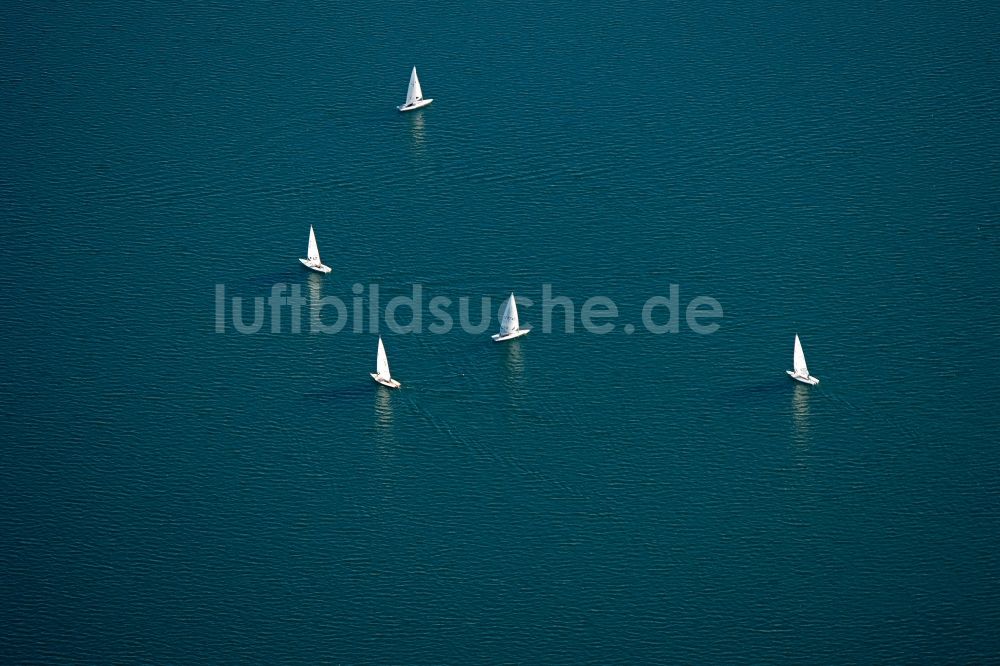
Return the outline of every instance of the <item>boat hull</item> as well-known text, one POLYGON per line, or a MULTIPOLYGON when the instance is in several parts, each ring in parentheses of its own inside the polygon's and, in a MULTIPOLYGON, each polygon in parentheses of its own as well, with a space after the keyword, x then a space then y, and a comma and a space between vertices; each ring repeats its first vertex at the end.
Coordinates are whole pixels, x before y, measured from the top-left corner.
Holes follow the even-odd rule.
POLYGON ((820 381, 820 380, 810 375, 804 376, 796 374, 792 371, 786 370, 786 374, 795 380, 808 385, 817 385, 820 381))
POLYGON ((532 329, 521 329, 505 335, 501 334, 495 334, 491 336, 492 340, 495 342, 501 342, 509 340, 520 337, 529 333, 532 329))
POLYGON ((401 105, 397 107, 398 111, 402 112, 406 112, 415 110, 421 108, 430 104, 434 99, 424 99, 417 102, 407 105, 408 104, 401 105))
POLYGON ((310 269, 320 273, 327 274, 333 270, 331 268, 323 264, 314 264, 310 263, 308 259, 299 258, 299 261, 306 267, 310 269))
POLYGON ((385 386, 389 388, 400 388, 401 384, 398 380, 392 379, 385 379, 381 377, 375 373, 370 373, 370 375, 375 382, 381 385, 385 386))

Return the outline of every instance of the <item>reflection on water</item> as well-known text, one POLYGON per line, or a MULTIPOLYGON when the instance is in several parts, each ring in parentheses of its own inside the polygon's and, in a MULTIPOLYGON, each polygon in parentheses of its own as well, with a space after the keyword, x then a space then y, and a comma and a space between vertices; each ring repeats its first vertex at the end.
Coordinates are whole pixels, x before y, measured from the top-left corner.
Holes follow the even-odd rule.
POLYGON ((810 441, 809 432, 809 428, 810 412, 809 403, 811 391, 809 387, 800 383, 796 382, 793 393, 792 402, 792 413, 794 429, 794 440, 796 444, 803 447, 807 447, 810 441))
POLYGON ((412 146, 415 150, 422 150, 425 139, 425 132, 424 117, 422 111, 418 111, 409 113, 410 119, 411 138, 412 146))
POLYGON ((504 343, 507 348, 505 362, 508 372, 508 377, 512 379, 518 379, 523 375, 524 367, 524 359, 520 339, 517 339, 504 343))
POLYGON ((501 343, 504 347, 502 361, 503 365, 502 380, 505 387, 505 392, 512 408, 521 404, 521 397, 524 393, 523 378, 525 361, 521 338, 501 343))
POLYGON ((319 301, 322 297, 322 292, 323 276, 315 271, 309 271, 307 283, 307 287, 310 301, 314 303, 319 301))
POLYGON ((392 453, 392 446, 395 442, 394 437, 392 397, 392 390, 380 385, 375 388, 374 416, 375 420, 375 443, 380 453, 387 454, 392 453))

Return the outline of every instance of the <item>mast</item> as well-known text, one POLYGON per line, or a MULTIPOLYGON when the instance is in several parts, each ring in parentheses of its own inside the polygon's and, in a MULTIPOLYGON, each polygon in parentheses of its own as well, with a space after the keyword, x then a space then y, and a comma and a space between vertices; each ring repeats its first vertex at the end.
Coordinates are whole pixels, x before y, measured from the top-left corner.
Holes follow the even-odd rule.
POLYGON ((311 224, 307 254, 308 261, 314 262, 318 264, 321 263, 317 244, 313 227, 311 224))
POLYGON ((387 357, 381 337, 379 337, 378 343, 377 362, 376 373, 380 378, 389 379, 391 378, 387 357))
POLYGON ((793 371, 797 374, 804 376, 809 376, 809 375, 804 354, 798 335, 796 333, 795 338, 793 358, 793 371))
POLYGON ((406 104, 408 105, 421 100, 422 98, 422 92, 415 65, 412 69, 407 94, 406 104))
POLYGON ((519 329, 519 320, 515 298, 513 293, 511 293, 504 312, 501 323, 501 334, 506 335, 514 332, 519 329))

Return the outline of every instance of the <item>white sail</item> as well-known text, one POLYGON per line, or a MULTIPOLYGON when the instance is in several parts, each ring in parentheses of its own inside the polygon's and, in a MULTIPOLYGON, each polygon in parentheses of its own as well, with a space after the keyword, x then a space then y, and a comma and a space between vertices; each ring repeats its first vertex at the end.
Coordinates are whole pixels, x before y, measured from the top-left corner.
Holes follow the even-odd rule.
POLYGON ((416 110, 430 104, 433 100, 428 98, 424 98, 420 82, 417 73, 415 65, 412 69, 407 91, 405 103, 397 107, 399 111, 404 112, 416 110))
POLYGON ((404 106, 407 106, 419 101, 423 98, 420 84, 415 66, 414 66, 412 70, 407 93, 406 101, 404 106))
POLYGON ((307 257, 298 260, 309 269, 320 273, 327 274, 331 272, 331 268, 323 264, 320 258, 314 228, 310 225, 309 239, 307 250, 307 257))
POLYGON ((311 262, 318 265, 322 263, 320 259, 317 242, 312 224, 310 226, 310 230, 307 254, 307 259, 311 262))
POLYGON ((501 320, 501 335, 508 335, 519 330, 519 320, 515 298, 512 292, 508 301, 501 320))
POLYGON ((804 354, 798 335, 796 333, 794 343, 793 366, 793 370, 795 374, 805 377, 808 377, 809 375, 804 354))
POLYGON ((387 380, 391 379, 389 367, 385 350, 381 337, 379 337, 378 346, 376 370, 376 374, 379 378, 387 380))

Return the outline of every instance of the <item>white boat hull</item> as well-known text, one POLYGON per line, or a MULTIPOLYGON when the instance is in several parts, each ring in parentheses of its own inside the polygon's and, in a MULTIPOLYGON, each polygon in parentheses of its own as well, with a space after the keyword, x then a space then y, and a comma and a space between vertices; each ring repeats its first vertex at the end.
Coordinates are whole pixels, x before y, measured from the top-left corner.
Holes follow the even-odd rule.
POLYGON ((401 105, 397 107, 398 111, 402 112, 406 112, 415 110, 423 107, 430 104, 434 99, 423 99, 410 104, 401 105))
POLYGON ((305 266, 310 269, 321 273, 326 274, 330 273, 332 270, 331 268, 321 263, 319 264, 313 264, 307 259, 300 258, 299 261, 305 266))
POLYGON ((503 334, 495 334, 491 336, 493 341, 497 342, 501 342, 513 339, 528 334, 532 329, 520 329, 505 335, 503 334))
POLYGON ((797 374, 790 370, 786 370, 786 373, 792 378, 796 380, 805 384, 812 385, 816 385, 821 382, 819 379, 814 377, 810 375, 805 375, 805 376, 797 374))
POLYGON ((386 379, 382 377, 375 373, 370 373, 370 375, 376 383, 378 383, 389 388, 400 388, 401 384, 398 380, 392 379, 386 379))

